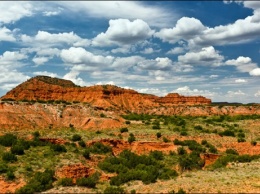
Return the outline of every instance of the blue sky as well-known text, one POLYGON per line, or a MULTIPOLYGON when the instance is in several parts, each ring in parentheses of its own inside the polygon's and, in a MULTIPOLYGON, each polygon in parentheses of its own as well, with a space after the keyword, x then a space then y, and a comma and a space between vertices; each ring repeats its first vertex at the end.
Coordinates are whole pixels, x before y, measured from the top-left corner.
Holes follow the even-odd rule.
POLYGON ((45 75, 68 79, 81 86, 88 86, 98 84, 113 84, 121 87, 133 89, 143 93, 148 93, 163 96, 171 92, 175 92, 185 95, 200 95, 210 98, 214 101, 243 102, 243 103, 260 102, 260 2, 256 1, 106 1, 42 1, 38 2, 28 1, 0 1, 0 96, 17 85, 36 75, 45 75))

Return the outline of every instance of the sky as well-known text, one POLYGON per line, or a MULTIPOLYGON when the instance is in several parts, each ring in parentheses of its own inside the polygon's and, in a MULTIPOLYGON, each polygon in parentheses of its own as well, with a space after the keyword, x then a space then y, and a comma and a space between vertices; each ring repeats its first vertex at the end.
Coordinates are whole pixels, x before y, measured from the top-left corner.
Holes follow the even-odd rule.
POLYGON ((0 1, 0 97, 16 86, 34 76, 43 75, 71 80, 76 84, 82 86, 88 86, 100 84, 112 84, 120 87, 133 89, 139 92, 164 96, 168 93, 177 93, 188 96, 200 95, 209 98, 214 102, 223 102, 260 103, 260 1, 254 1, 99 1, 0 1))

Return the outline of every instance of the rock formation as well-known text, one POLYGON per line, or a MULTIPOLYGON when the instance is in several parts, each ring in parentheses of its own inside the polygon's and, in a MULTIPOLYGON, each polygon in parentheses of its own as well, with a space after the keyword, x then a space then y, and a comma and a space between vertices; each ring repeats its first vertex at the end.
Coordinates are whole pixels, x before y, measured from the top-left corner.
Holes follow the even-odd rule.
POLYGON ((37 76, 19 85, 15 88, 2 97, 1 100, 30 101, 55 101, 78 102, 83 102, 92 104, 94 106, 105 108, 111 107, 119 109, 123 109, 132 110, 140 109, 148 107, 157 107, 162 105, 160 104, 180 105, 178 104, 195 105, 201 105, 210 104, 211 100, 201 96, 195 96, 189 97, 181 96, 178 94, 169 94, 164 97, 158 97, 154 95, 145 94, 141 94, 133 90, 120 88, 120 87, 109 85, 99 85, 88 87, 81 87, 77 86, 70 81, 61 79, 44 76, 37 76))

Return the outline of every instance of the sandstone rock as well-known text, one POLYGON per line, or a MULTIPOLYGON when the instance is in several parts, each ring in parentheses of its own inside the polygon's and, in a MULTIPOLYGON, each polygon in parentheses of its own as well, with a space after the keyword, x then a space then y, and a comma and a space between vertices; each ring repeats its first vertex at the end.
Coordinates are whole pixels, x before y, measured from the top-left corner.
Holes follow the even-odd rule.
POLYGON ((55 173, 55 177, 59 179, 62 178, 72 178, 75 183, 76 179, 84 177, 88 177, 96 172, 95 171, 95 170, 84 165, 80 163, 81 164, 74 164, 66 166, 64 166, 61 168, 56 170, 55 173))

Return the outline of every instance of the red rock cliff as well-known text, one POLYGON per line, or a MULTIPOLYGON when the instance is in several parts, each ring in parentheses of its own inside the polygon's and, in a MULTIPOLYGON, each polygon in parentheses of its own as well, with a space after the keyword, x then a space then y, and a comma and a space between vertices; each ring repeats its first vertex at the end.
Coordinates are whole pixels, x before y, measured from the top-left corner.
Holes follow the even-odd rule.
POLYGON ((64 101, 71 102, 76 101, 89 103, 95 106, 106 108, 111 107, 119 109, 126 109, 132 111, 139 111, 145 108, 157 107, 162 104, 173 105, 185 104, 187 105, 210 104, 211 100, 201 96, 195 96, 191 97, 181 96, 178 94, 169 94, 164 97, 158 97, 153 95, 147 94, 141 94, 133 90, 120 88, 120 87, 109 85, 102 85, 87 87, 81 87, 77 86, 70 81, 56 78, 52 78, 45 76, 37 76, 19 85, 15 88, 2 97, 1 100, 11 99, 17 101, 21 100, 36 101, 64 101))

